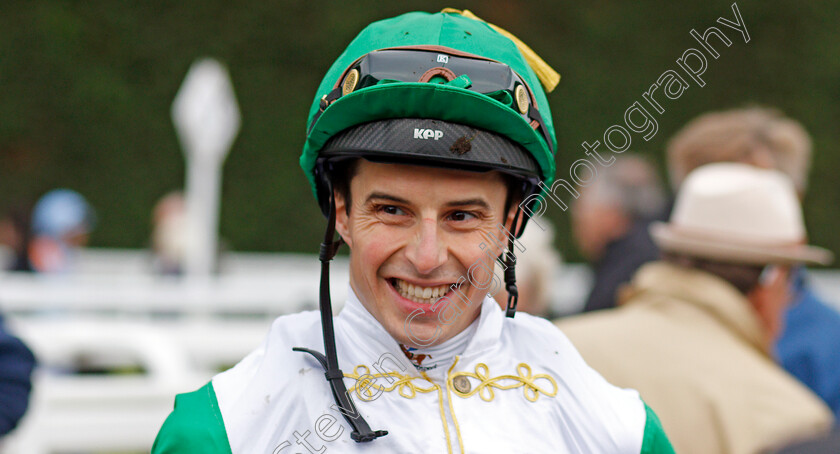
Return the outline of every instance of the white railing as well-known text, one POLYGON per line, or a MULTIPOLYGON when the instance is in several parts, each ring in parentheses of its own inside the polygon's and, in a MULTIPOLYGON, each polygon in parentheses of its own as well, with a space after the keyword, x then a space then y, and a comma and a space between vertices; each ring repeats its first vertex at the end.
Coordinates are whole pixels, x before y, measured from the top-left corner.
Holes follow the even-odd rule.
POLYGON ((30 346, 42 366, 35 374, 30 408, 25 419, 6 447, 6 452, 41 454, 66 451, 76 452, 114 450, 148 451, 157 430, 171 408, 173 394, 199 386, 206 380, 206 375, 193 367, 187 352, 168 332, 145 323, 105 320, 70 318, 66 320, 50 318, 33 320, 15 320, 15 330, 30 346), (127 375, 79 375, 68 372, 81 363, 87 367, 118 368, 139 368, 142 373, 127 375))

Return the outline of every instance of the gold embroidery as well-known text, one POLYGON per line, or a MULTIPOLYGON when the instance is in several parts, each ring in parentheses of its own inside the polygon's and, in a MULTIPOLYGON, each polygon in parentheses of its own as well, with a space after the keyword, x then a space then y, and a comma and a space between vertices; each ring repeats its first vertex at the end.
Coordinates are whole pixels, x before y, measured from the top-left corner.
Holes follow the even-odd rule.
MULTIPOLYGON (((451 390, 452 386, 450 378, 447 378, 447 398, 450 411, 456 429, 456 433, 458 438, 460 453, 465 453, 463 443, 461 436, 459 424, 455 415, 452 399, 451 390)), ((452 376, 452 371, 457 364, 460 358, 459 356, 455 356, 455 360, 450 368, 447 372, 447 376, 450 377, 452 376)))
MULTIPOLYGON (((417 393, 429 393, 436 390, 436 385, 424 388, 413 383, 413 380, 422 378, 405 375, 392 371, 385 374, 370 374, 369 368, 363 364, 355 367, 352 374, 343 374, 347 378, 355 379, 353 386, 348 389, 348 392, 355 392, 359 399, 366 401, 372 400, 376 391, 390 392, 398 388, 398 392, 401 396, 409 399, 413 399, 417 393), (387 386, 382 384, 374 383, 377 378, 385 378, 391 385, 387 386), (365 391, 366 397, 361 394, 363 389, 365 391), (365 377, 361 384, 360 379, 365 377), (366 377, 371 377, 375 380, 372 380, 366 377)), ((422 379, 428 381, 428 379, 423 378, 422 379)))
MULTIPOLYGON (((410 399, 416 397, 417 393, 428 393, 438 391, 438 396, 440 415, 445 434, 448 453, 452 454, 452 448, 449 430, 443 405, 443 390, 441 386, 435 383, 427 376, 425 372, 421 372, 422 377, 414 377, 393 371, 383 374, 370 374, 370 369, 364 365, 355 366, 352 374, 344 374, 344 376, 355 380, 354 384, 348 389, 348 393, 354 392, 359 399, 365 401, 373 400, 377 392, 389 392, 397 389, 400 396, 410 399), (428 387, 418 386, 413 382, 416 378, 426 381, 432 385, 428 387), (390 382, 397 379, 388 386, 375 383, 378 378, 384 378, 390 382), (366 393, 363 397, 362 390, 366 393)), ((459 426, 454 414, 450 395, 449 402, 450 410, 455 425, 460 451, 464 452, 459 426)), ((449 370, 450 374, 455 364, 449 370)))
POLYGON ((493 388, 507 390, 522 387, 526 399, 532 402, 537 402, 540 393, 550 397, 556 396, 558 389, 556 381, 550 376, 546 374, 533 374, 530 366, 521 362, 517 367, 517 375, 503 375, 491 378, 488 366, 483 363, 478 363, 475 368, 475 372, 457 372, 448 376, 448 387, 453 388, 454 392, 462 398, 466 398, 478 393, 481 399, 488 402, 492 401, 495 396, 493 388), (456 377, 467 377, 479 380, 478 384, 469 392, 461 392, 450 385, 456 377), (550 392, 535 383, 539 379, 548 381, 554 389, 550 392), (513 383, 501 384, 505 380, 512 380, 513 383))
MULTIPOLYGON (((483 401, 492 401, 495 397, 494 389, 507 390, 522 387, 525 398, 532 402, 537 402, 540 393, 550 397, 556 396, 558 389, 557 383, 549 374, 533 374, 530 366, 524 362, 517 365, 517 375, 503 375, 491 378, 488 366, 483 363, 478 363, 475 368, 475 372, 452 372, 460 359, 456 356, 455 361, 448 371, 446 385, 447 398, 450 412, 455 428, 460 452, 465 452, 459 426, 452 402, 452 392, 465 399, 477 393, 483 401), (454 385, 454 380, 460 377, 477 379, 479 383, 468 392, 460 392, 454 385), (552 386, 551 392, 537 385, 537 380, 547 380, 552 386), (505 380, 512 380, 513 383, 500 383, 505 380)), ((434 382, 422 371, 420 377, 405 375, 392 371, 385 374, 370 374, 370 369, 364 365, 355 366, 353 374, 345 374, 345 378, 356 380, 347 392, 354 392, 360 400, 371 401, 377 393, 397 390, 400 396, 410 399, 416 398, 417 393, 429 393, 438 391, 440 416, 444 428, 448 451, 452 453, 451 439, 443 405, 444 396, 442 387, 434 382), (418 379, 431 383, 428 387, 419 386, 413 382, 418 379), (375 383, 380 377, 391 383, 387 385, 375 383)))
MULTIPOLYGON (((447 422, 443 405, 443 400, 442 389, 439 385, 434 383, 428 376, 425 371, 421 371, 422 376, 428 381, 433 384, 438 392, 438 397, 440 414, 443 426, 445 431, 445 435, 447 446, 447 450, 448 454, 452 454, 452 448, 450 436, 447 422)), ((458 432, 459 444, 461 447, 460 453, 463 453, 463 449, 460 440, 460 432, 458 432)), ((454 413, 453 418, 454 420, 454 413)), ((456 427, 457 430, 457 424, 456 427)))

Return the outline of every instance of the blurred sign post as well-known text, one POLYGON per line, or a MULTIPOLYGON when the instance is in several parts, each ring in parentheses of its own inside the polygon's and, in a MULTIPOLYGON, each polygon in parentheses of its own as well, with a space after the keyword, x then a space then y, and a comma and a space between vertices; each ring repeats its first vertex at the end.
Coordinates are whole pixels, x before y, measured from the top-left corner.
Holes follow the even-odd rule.
POLYGON ((222 164, 240 128, 240 114, 228 72, 222 64, 212 59, 204 59, 194 62, 176 96, 172 106, 172 118, 186 158, 186 199, 189 234, 185 271, 188 276, 209 276, 215 268, 217 254, 222 164))

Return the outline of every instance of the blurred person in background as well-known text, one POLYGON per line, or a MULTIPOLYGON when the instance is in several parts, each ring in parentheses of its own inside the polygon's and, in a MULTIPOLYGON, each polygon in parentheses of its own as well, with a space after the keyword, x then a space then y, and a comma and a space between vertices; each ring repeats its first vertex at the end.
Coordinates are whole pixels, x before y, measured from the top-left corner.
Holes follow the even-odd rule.
POLYGON ((42 273, 66 273, 74 268, 78 249, 86 246, 95 223, 94 211, 83 196, 76 192, 68 189, 54 189, 40 198, 33 209, 32 220, 33 239, 29 249, 29 259, 35 271, 42 273))
POLYGON ((185 196, 179 191, 174 191, 167 194, 158 201, 153 209, 152 218, 153 227, 151 245, 154 258, 153 269, 158 273, 168 275, 182 275, 185 261, 188 236, 185 196))
POLYGON ((10 256, 8 262, 4 264, 6 269, 10 271, 34 271, 29 260, 28 252, 32 238, 32 234, 30 226, 31 210, 31 205, 24 203, 18 203, 13 205, 4 218, 0 219, 0 244, 8 248, 10 256))
POLYGON ((580 195, 571 205, 572 232, 580 252, 593 265, 594 277, 593 285, 584 306, 584 312, 614 307, 617 294, 621 286, 627 283, 642 264, 659 259, 659 253, 647 230, 651 222, 665 218, 667 200, 660 180, 651 164, 641 157, 629 154, 615 156, 615 162, 607 167, 599 167, 596 176, 587 186, 578 188, 580 195))
MULTIPOLYGON (((554 246, 554 239, 555 231, 554 227, 547 219, 540 217, 535 217, 520 237, 520 241, 526 250, 517 254, 516 259, 516 278, 518 293, 517 312, 523 312, 542 317, 551 317, 552 281, 562 266, 562 257, 554 246)), ((504 310, 507 306, 508 300, 508 292, 502 287, 493 297, 504 310)), ((494 271, 499 282, 504 282, 504 272, 497 263, 494 271)))
MULTIPOLYGON (((31 389, 31 375, 35 365, 35 359, 32 353, 22 341, 10 333, 6 327, 2 316, 0 313, 0 445, 2 445, 2 437, 14 429, 23 416, 28 406, 31 389)), ((0 244, 8 246, 12 254, 8 270, 15 271, 32 271, 27 254, 27 247, 30 241, 29 217, 30 213, 25 203, 17 203, 9 210, 7 216, 0 220, 0 244)))
MULTIPOLYGON (((685 176, 695 168, 708 163, 725 161, 740 162, 763 168, 774 168, 786 174, 792 181, 801 200, 805 196, 812 153, 810 137, 801 124, 772 109, 752 107, 707 113, 691 121, 670 140, 667 147, 667 160, 670 180, 674 188, 679 188, 685 176)), ((777 360, 785 369, 804 383, 823 399, 832 409, 836 417, 840 418, 840 330, 840 313, 831 307, 814 291, 804 267, 793 269, 794 301, 787 310, 785 327, 774 349, 777 360)))
POLYGON ((4 326, 3 317, 0 315, 0 439, 15 428, 27 409, 31 390, 31 375, 36 362, 34 356, 24 343, 9 333, 4 326))
POLYGON ((805 245, 806 232, 796 191, 790 180, 780 172, 737 163, 714 163, 694 170, 680 188, 669 223, 651 224, 652 237, 664 253, 664 260, 644 265, 634 277, 618 308, 568 318, 556 322, 588 363, 616 385, 636 388, 657 412, 678 453, 760 453, 798 439, 828 432, 833 422, 831 411, 818 397, 771 360, 772 347, 783 326, 786 306, 790 303, 793 269, 802 262, 826 264, 832 260, 830 251, 805 245))
POLYGON ((669 177, 673 190, 678 190, 686 176, 697 167, 714 162, 739 162, 762 168, 774 168, 786 174, 792 181, 800 198, 804 196, 808 182, 808 172, 811 164, 812 146, 810 138, 801 124, 774 109, 759 107, 750 107, 706 113, 690 121, 668 141, 666 152, 669 177))

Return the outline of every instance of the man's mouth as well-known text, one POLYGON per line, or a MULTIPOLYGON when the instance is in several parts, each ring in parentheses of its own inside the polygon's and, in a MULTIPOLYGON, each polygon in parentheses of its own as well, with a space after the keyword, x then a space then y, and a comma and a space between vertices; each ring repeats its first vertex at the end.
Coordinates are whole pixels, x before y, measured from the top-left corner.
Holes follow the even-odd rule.
POLYGON ((426 287, 415 284, 396 278, 392 278, 387 280, 397 291, 403 297, 412 301, 423 304, 432 304, 445 295, 450 289, 453 284, 445 284, 437 286, 426 287))

